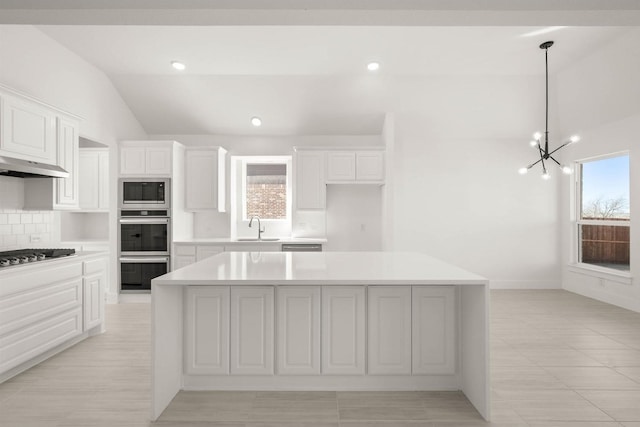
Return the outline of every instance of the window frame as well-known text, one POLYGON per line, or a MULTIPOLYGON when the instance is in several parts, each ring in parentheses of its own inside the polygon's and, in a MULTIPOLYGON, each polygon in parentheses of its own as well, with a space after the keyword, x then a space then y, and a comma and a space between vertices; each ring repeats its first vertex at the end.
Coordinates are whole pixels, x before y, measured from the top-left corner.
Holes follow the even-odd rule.
POLYGON ((260 221, 267 223, 280 223, 284 224, 292 222, 292 194, 293 190, 292 181, 292 156, 286 156, 266 155, 264 156, 242 156, 241 161, 240 194, 241 212, 240 221, 249 223, 250 219, 247 217, 246 200, 247 170, 247 164, 284 164, 286 168, 286 214, 285 218, 276 219, 270 218, 260 218, 260 221))
MULTIPOLYGON (((626 156, 630 159, 630 155, 629 151, 620 151, 618 152, 610 153, 577 160, 573 162, 574 178, 574 189, 575 193, 573 198, 572 215, 572 262, 570 270, 580 273, 590 272, 594 275, 601 278, 620 282, 626 284, 631 284, 631 275, 632 267, 630 258, 629 270, 620 270, 599 265, 582 262, 582 225, 598 225, 622 227, 631 227, 631 209, 629 215, 629 221, 609 220, 604 219, 600 220, 582 219, 582 165, 586 163, 618 157, 626 156)), ((629 185, 631 178, 629 175, 629 185)), ((631 199, 629 203, 631 206, 631 199)))

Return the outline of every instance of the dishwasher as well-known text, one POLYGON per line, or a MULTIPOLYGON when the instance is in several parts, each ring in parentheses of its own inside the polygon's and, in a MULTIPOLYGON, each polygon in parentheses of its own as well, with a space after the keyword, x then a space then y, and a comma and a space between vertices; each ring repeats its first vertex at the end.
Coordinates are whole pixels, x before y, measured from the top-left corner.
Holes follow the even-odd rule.
POLYGON ((322 251, 322 244, 296 243, 286 243, 281 245, 281 250, 284 252, 313 252, 322 251))

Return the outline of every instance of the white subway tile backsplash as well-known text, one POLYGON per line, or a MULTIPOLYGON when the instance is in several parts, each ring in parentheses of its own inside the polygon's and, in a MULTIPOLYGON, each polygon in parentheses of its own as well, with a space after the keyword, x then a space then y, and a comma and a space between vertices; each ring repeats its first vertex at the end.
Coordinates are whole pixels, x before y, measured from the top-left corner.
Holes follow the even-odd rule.
POLYGON ((4 225, 0 225, 0 235, 11 235, 12 233, 12 226, 7 224, 2 224, 4 225))
POLYGON ((37 229, 36 224, 25 224, 24 226, 24 230, 25 234, 28 234, 37 233, 37 229))
POLYGON ((40 223, 42 224, 36 224, 36 232, 39 233, 47 232, 49 231, 48 226, 48 224, 40 223))
POLYGON ((10 249, 17 246, 17 236, 15 235, 5 235, 7 236, 3 236, 3 247, 6 249, 10 249))
POLYGON ((12 231, 11 229, 12 234, 19 235, 21 235, 25 233, 25 229, 23 224, 19 224, 15 225, 12 225, 12 231))
POLYGON ((16 243, 18 246, 25 247, 30 243, 30 239, 28 235, 24 234, 20 235, 17 235, 16 243))
POLYGON ((39 213, 36 213, 32 215, 32 222, 37 224, 38 223, 42 223, 43 221, 43 214, 39 213))
POLYGON ((21 214, 21 223, 24 224, 29 224, 33 222, 33 214, 29 213, 23 214, 25 213, 21 214))
POLYGON ((12 213, 8 214, 8 224, 20 224, 20 214, 15 213, 12 213))
POLYGON ((0 224, 7 224, 8 222, 8 215, 5 213, 0 213, 0 224))

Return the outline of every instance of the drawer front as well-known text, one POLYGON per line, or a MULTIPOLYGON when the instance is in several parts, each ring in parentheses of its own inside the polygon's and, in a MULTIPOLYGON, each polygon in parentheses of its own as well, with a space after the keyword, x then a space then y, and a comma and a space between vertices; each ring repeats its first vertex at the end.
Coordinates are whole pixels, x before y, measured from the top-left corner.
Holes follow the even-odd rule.
POLYGON ((2 284, 0 287, 0 297, 20 293, 51 284, 82 276, 82 263, 78 261, 71 264, 67 263, 59 263, 58 261, 42 262, 43 265, 34 266, 16 267, 15 272, 0 275, 0 281, 2 284), (20 271, 21 268, 29 269, 29 271, 20 271))
POLYGON ((0 325, 0 336, 17 329, 28 326, 39 321, 76 307, 82 307, 82 279, 78 277, 70 281, 34 289, 0 299, 0 317, 2 321, 0 325))
POLYGON ((82 330, 82 307, 71 310, 25 328, 16 331, 6 336, 0 337, 0 372, 4 372, 21 364, 81 334, 82 330))
POLYGON ((84 275, 88 275, 101 272, 106 270, 106 258, 99 258, 83 262, 84 267, 83 271, 84 275))

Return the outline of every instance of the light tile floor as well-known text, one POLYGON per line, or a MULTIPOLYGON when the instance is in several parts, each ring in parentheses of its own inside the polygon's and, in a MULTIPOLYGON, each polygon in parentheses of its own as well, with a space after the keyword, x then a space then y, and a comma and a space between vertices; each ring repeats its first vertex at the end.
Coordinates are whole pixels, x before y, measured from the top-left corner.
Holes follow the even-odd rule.
POLYGON ((492 291, 491 376, 493 422, 485 423, 462 394, 454 392, 181 392, 156 424, 149 422, 150 389, 149 348, 149 304, 124 304, 107 306, 108 333, 89 339, 0 385, 0 427, 101 427, 112 426, 135 427, 146 426, 171 427, 403 427, 467 427, 488 426, 511 427, 640 427, 640 314, 625 310, 563 291, 502 291, 492 291))

